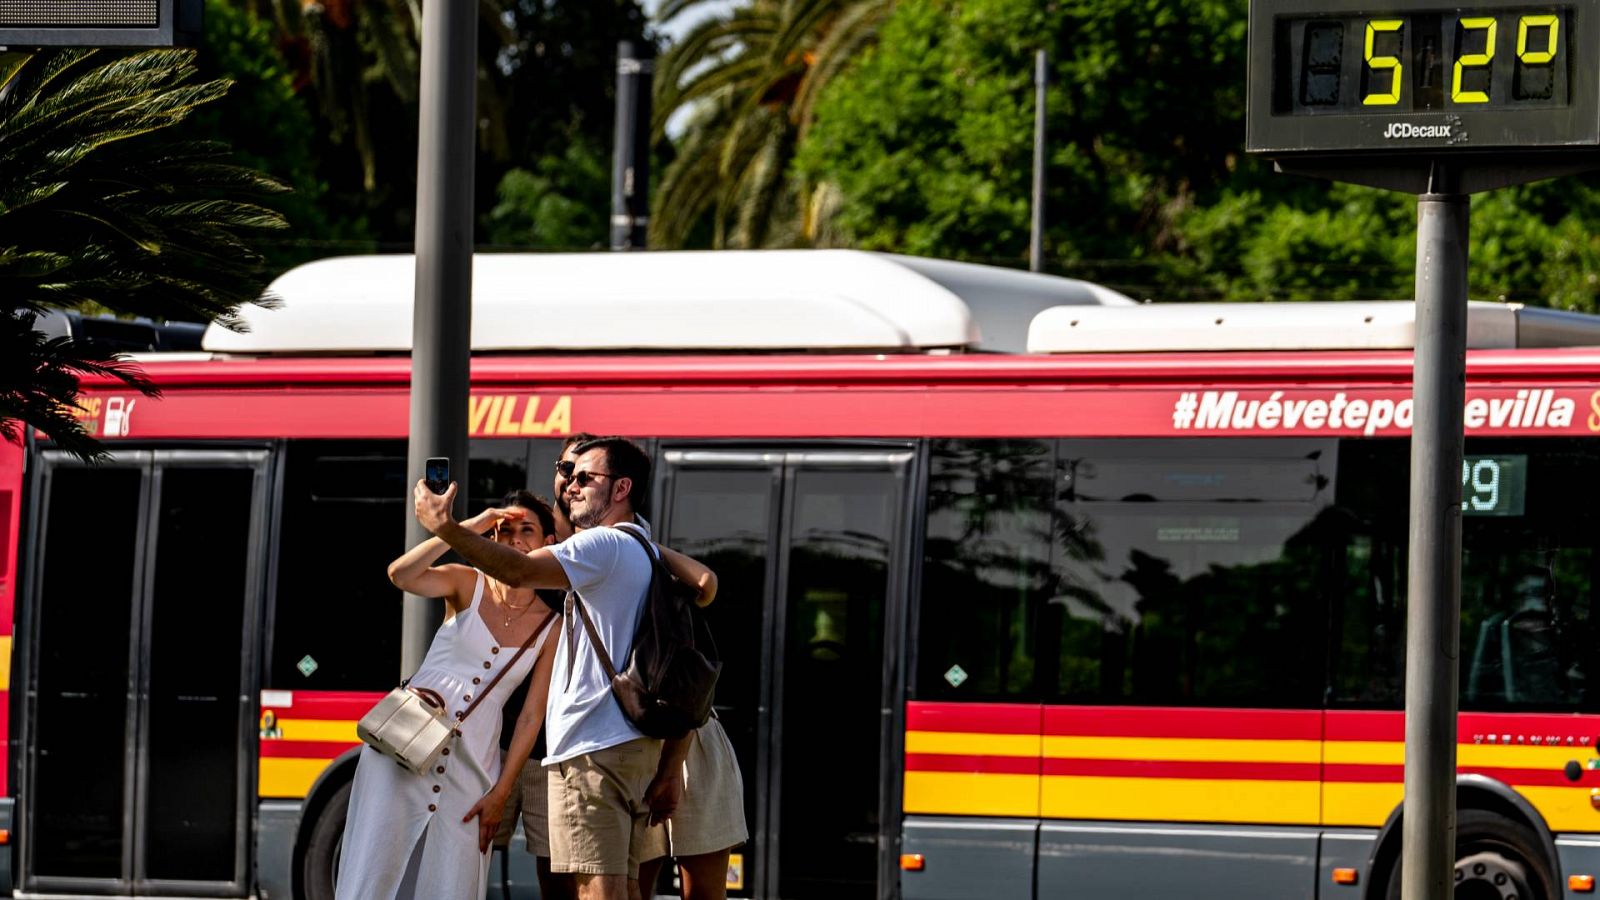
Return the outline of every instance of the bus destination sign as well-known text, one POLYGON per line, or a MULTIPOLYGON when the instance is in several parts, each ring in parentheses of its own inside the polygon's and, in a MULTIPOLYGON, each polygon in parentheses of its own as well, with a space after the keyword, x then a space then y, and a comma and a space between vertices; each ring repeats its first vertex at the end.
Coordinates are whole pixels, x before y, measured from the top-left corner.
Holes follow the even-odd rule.
POLYGON ((1369 152, 1387 154, 1450 154, 1473 150, 1573 149, 1600 146, 1600 11, 1590 4, 1503 0, 1479 7, 1443 6, 1436 0, 1252 0, 1250 5, 1247 149, 1267 154, 1369 152))

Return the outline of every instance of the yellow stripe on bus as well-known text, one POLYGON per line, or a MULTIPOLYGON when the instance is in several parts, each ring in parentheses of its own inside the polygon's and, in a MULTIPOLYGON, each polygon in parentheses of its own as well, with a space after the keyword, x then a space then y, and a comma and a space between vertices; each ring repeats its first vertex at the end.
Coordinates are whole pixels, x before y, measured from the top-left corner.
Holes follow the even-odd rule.
POLYGON ((0 691, 9 691, 13 641, 12 635, 0 636, 0 691))
POLYGON ((354 742, 359 741, 356 731, 356 720, 290 719, 280 718, 276 721, 282 732, 281 740, 289 741, 354 742))
POLYGON ((1403 786, 1399 783, 1327 782, 1323 786, 1324 825, 1381 827, 1403 798, 1403 786))
POLYGON ((332 761, 327 759, 261 758, 259 770, 259 795, 263 797, 282 798, 304 798, 314 782, 332 761))
MULTIPOLYGON (((1586 748, 1576 747, 1513 745, 1462 744, 1457 747, 1457 764, 1465 768, 1542 768, 1561 769, 1567 760, 1574 758, 1576 752, 1586 748)), ((1404 746, 1402 742, 1349 741, 1329 741, 1324 746, 1324 761, 1330 764, 1404 765, 1404 746)))
POLYGON ((1308 740, 1192 739, 1083 737, 1045 736, 1043 756, 1059 758, 1194 761, 1320 763, 1321 742, 1308 740))
POLYGON ((1148 821, 1295 824, 1311 825, 1319 823, 1319 781, 1222 780, 1068 776, 1044 776, 1042 787, 1042 816, 1071 819, 1115 819, 1148 821))
POLYGON ((1557 832, 1600 832, 1600 811, 1591 806, 1589 789, 1581 787, 1515 786, 1515 790, 1526 798, 1540 813, 1551 830, 1557 832))
POLYGON ((1035 817, 1039 815, 1040 779, 1035 775, 907 771, 905 777, 903 806, 906 813, 952 814, 1035 817))
POLYGON ((1041 740, 1040 735, 1011 735, 957 732, 908 731, 906 735, 906 753, 1023 757, 1036 757, 1040 756, 1041 740))

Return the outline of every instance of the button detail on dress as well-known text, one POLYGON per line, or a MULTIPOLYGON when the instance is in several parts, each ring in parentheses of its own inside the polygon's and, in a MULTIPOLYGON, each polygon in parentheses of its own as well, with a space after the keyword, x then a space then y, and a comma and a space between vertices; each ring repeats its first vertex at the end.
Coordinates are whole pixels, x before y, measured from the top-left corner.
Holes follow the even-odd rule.
POLYGON ((491 662, 487 660, 483 662, 483 668, 487 669, 491 668, 491 662))
POLYGON ((491 648, 491 654, 498 654, 500 651, 500 647, 496 646, 491 648))
POLYGON ((440 774, 444 773, 445 767, 441 765, 436 768, 436 772, 440 774))
POLYGON ((481 677, 474 677, 471 682, 475 685, 481 682, 481 677))
POLYGON ((444 748, 441 752, 443 756, 447 756, 451 753, 449 748, 444 748))
POLYGON ((434 785, 431 790, 435 793, 441 792, 441 785, 434 785))
POLYGON ((470 694, 463 695, 463 702, 470 702, 472 698, 470 694))
POLYGON ((428 812, 436 812, 438 807, 434 804, 428 804, 428 812))

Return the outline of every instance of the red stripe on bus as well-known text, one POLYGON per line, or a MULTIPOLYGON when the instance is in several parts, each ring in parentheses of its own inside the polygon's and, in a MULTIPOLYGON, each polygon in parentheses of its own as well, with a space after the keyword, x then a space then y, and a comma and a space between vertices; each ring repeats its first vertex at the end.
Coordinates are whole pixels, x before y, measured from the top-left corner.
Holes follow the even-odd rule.
POLYGON ((1314 710, 1252 710, 1205 708, 1116 707, 1068 707, 1053 706, 1044 708, 1044 735, 1055 736, 1307 740, 1315 741, 1321 738, 1323 712, 1314 710))
POLYGON ((371 709, 385 694, 377 692, 313 691, 292 691, 292 702, 288 705, 263 705, 263 709, 271 709, 279 719, 312 719, 357 721, 371 709))
POLYGON ((1041 760, 1037 757, 1018 757, 946 754, 906 753, 906 771, 1002 774, 1039 775, 1041 760))
MULTIPOLYGON (((1513 786, 1568 787, 1580 788, 1600 786, 1600 773, 1585 769, 1577 782, 1569 780, 1561 768, 1461 767, 1457 774, 1481 775, 1513 786)), ((1323 780, 1330 783, 1380 783, 1403 784, 1405 769, 1400 765, 1326 764, 1323 773, 1323 780)))
POLYGON ((1045 758, 1042 773, 1047 776, 1071 776, 1208 780, 1318 781, 1321 767, 1315 763, 1293 763, 1095 759, 1045 758))
MULTIPOLYGON (((1465 713, 1458 717, 1458 744, 1512 744, 1524 746, 1595 746, 1600 734, 1600 716, 1573 714, 1465 713)), ((1404 714, 1399 711, 1329 711, 1326 715, 1326 739, 1330 741, 1404 742, 1404 714)))
POLYGON ((1037 735, 1041 733, 1041 707, 1034 705, 964 703, 944 703, 912 702, 907 704, 907 730, 914 731, 1037 735))
POLYGON ((360 746, 360 742, 295 741, 273 739, 260 741, 260 754, 262 758, 334 759, 353 747, 360 746))

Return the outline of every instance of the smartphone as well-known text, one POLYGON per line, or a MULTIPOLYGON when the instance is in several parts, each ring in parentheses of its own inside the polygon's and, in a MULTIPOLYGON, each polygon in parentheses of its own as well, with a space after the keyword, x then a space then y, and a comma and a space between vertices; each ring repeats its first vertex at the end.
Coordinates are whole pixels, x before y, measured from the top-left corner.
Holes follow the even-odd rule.
POLYGON ((427 487, 436 494, 444 494, 450 485, 449 459, 445 457, 435 457, 426 459, 424 480, 427 487))

